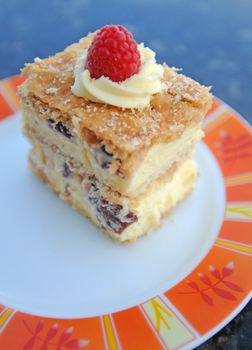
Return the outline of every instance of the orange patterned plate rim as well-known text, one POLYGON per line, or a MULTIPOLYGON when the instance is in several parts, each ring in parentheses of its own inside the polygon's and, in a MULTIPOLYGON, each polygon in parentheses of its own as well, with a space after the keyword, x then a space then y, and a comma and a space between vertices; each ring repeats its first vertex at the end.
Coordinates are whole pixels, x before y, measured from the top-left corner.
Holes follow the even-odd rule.
MULTIPOLYGON (((204 121, 204 128, 206 135, 204 141, 215 157, 222 172, 226 193, 226 202, 225 215, 218 236, 210 250, 197 267, 185 278, 173 287, 151 299, 122 311, 91 317, 77 319, 51 318, 32 315, 15 310, 4 305, 0 305, 0 349, 30 350, 103 349, 190 349, 201 344, 216 333, 235 317, 250 300, 252 293, 252 281, 246 274, 252 267, 252 128, 239 114, 219 99, 215 98, 213 106, 204 121)), ((0 81, 0 122, 14 115, 20 108, 16 90, 23 78, 19 75, 0 81)))

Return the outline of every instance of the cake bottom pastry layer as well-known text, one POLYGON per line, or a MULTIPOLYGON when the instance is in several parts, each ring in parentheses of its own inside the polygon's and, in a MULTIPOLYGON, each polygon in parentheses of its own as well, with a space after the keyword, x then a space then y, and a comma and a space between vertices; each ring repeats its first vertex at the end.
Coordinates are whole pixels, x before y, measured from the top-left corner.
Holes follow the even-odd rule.
POLYGON ((71 205, 95 224, 107 235, 117 242, 127 242, 134 241, 137 237, 150 232, 160 225, 161 219, 171 211, 186 195, 192 191, 197 175, 197 171, 196 164, 190 158, 179 165, 172 179, 163 176, 157 180, 142 194, 134 198, 130 198, 122 195, 101 184, 96 178, 94 174, 79 174, 74 172, 59 154, 46 147, 41 147, 39 144, 31 149, 29 158, 31 170, 44 182, 65 201, 71 205))

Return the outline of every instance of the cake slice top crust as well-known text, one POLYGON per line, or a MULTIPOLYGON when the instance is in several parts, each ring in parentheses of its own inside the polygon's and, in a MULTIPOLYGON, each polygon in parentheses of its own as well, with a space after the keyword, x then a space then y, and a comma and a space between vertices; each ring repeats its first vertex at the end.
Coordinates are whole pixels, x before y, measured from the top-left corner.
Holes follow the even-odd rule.
POLYGON ((164 75, 163 82, 166 88, 164 92, 154 95, 149 106, 143 110, 135 109, 124 109, 104 104, 91 102, 75 95, 70 91, 74 81, 74 67, 79 54, 90 45, 94 34, 90 34, 78 43, 72 44, 62 52, 46 59, 35 59, 34 63, 26 65, 22 72, 28 77, 19 90, 24 103, 40 113, 43 118, 48 119, 53 116, 56 120, 68 125, 79 138, 89 144, 102 143, 114 154, 120 154, 120 158, 127 158, 131 153, 141 150, 150 148, 153 144, 172 141, 178 138, 187 128, 200 122, 211 105, 212 97, 208 88, 179 73, 174 69, 164 65, 164 75))

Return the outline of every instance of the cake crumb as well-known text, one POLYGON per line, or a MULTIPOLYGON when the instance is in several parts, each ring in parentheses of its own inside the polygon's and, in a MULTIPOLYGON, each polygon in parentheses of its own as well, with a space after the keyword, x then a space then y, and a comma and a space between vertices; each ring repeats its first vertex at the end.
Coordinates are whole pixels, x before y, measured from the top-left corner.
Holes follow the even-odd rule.
POLYGON ((55 94, 58 90, 58 89, 54 87, 49 87, 51 88, 47 88, 45 91, 46 94, 55 94))
POLYGON ((176 102, 180 102, 181 100, 181 95, 177 94, 174 96, 175 103, 176 102))
POLYGON ((132 138, 131 143, 132 145, 137 146, 142 142, 137 138, 132 138))

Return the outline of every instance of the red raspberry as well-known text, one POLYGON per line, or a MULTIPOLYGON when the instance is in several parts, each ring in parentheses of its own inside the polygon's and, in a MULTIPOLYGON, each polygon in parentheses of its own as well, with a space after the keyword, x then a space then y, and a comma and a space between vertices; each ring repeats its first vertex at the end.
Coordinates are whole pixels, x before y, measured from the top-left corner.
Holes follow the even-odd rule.
POLYGON ((127 31, 127 29, 120 25, 106 25, 98 31, 93 40, 91 45, 88 50, 86 64, 85 68, 89 70, 91 77, 97 79, 104 76, 115 82, 121 82, 139 72, 140 64, 140 54, 137 48, 137 45, 131 33, 127 31))

